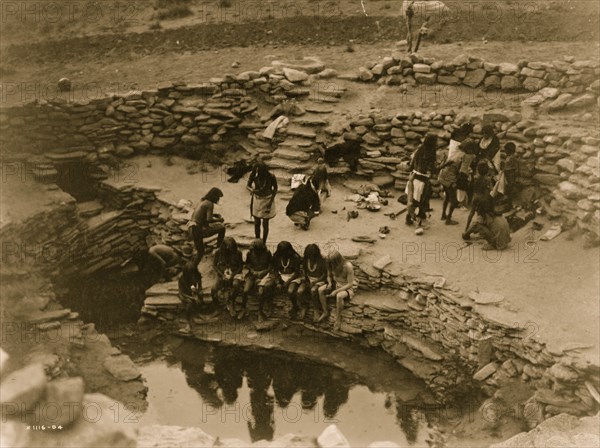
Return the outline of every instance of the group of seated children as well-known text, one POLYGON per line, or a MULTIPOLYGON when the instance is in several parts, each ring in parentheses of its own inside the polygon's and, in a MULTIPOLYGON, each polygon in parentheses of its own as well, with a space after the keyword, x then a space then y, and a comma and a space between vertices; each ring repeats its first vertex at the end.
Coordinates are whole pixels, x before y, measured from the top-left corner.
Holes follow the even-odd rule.
POLYGON ((353 297, 357 288, 353 267, 339 252, 334 251, 324 257, 316 244, 308 244, 302 258, 288 241, 281 241, 272 255, 261 238, 253 240, 244 260, 235 240, 228 236, 215 254, 214 266, 218 279, 212 291, 214 303, 218 303, 220 297, 225 303, 230 315, 242 319, 246 314, 249 294, 255 294, 259 302, 259 320, 266 318, 265 307, 272 307, 274 295, 278 290, 289 298, 292 304, 290 317, 304 319, 308 306, 311 300, 315 311, 315 321, 321 323, 329 317, 327 298, 336 298, 336 315, 335 330, 340 328, 344 300, 353 297), (241 293, 241 306, 236 302, 241 293))

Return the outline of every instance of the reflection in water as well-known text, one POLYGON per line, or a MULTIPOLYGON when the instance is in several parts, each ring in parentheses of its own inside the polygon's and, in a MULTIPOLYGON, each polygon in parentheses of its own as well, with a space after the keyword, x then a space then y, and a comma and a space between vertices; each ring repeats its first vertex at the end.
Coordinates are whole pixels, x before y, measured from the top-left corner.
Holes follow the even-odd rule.
POLYGON ((189 385, 198 391, 204 402, 216 409, 233 404, 238 400, 238 390, 242 385, 245 376, 250 392, 250 409, 251 417, 248 422, 248 429, 252 441, 263 440, 272 440, 274 435, 274 411, 275 403, 282 408, 286 408, 296 393, 301 392, 302 409, 313 410, 317 404, 319 398, 323 397, 323 406, 325 417, 332 418, 337 414, 340 406, 347 402, 350 388, 357 383, 341 370, 330 367, 291 358, 286 354, 264 353, 221 347, 212 347, 201 343, 178 349, 174 356, 181 359, 181 365, 189 385))
POLYGON ((232 413, 240 413, 242 423, 246 425, 251 441, 272 440, 276 436, 275 425, 275 412, 289 407, 288 420, 279 418, 279 425, 295 424, 294 417, 300 410, 313 413, 316 424, 319 411, 323 414, 318 422, 330 422, 334 418, 357 420, 364 420, 365 431, 378 422, 375 414, 396 415, 396 424, 405 434, 402 439, 412 445, 425 435, 419 433, 424 427, 422 414, 413 411, 419 408, 419 404, 402 401, 391 390, 384 409, 376 410, 367 418, 362 412, 372 413, 366 407, 376 405, 368 399, 346 410, 340 416, 340 409, 349 401, 350 391, 362 382, 357 376, 336 367, 314 363, 304 358, 291 356, 281 352, 251 350, 193 342, 182 344, 166 357, 166 361, 171 364, 179 364, 188 385, 199 393, 202 400, 202 413, 220 419, 221 424, 230 423, 232 413), (250 403, 244 403, 239 394, 244 388, 248 394, 250 403), (367 423, 368 418, 374 419, 374 423, 367 423))

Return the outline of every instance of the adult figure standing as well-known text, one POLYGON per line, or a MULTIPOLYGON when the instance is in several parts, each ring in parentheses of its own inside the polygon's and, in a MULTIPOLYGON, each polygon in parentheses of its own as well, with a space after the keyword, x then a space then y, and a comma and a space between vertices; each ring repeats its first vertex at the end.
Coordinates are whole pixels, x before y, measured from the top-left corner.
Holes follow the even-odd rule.
POLYGON ((415 219, 420 227, 427 216, 428 207, 429 182, 436 169, 436 160, 437 138, 434 134, 427 134, 421 146, 416 150, 411 159, 410 167, 412 171, 406 190, 409 200, 406 220, 406 224, 411 225, 415 219), (420 211, 415 215, 417 207, 420 211))
POLYGON ((219 247, 223 241, 226 231, 223 218, 218 214, 214 213, 214 205, 219 203, 221 197, 223 197, 223 192, 219 189, 213 186, 209 191, 201 200, 200 204, 196 208, 193 213, 190 223, 190 228, 199 262, 204 254, 204 247, 203 238, 218 234, 217 247, 219 247))
POLYGON ((493 125, 487 124, 482 127, 482 137, 479 141, 479 148, 475 164, 476 167, 481 160, 487 160, 489 165, 495 170, 494 175, 501 171, 501 162, 500 143, 498 138, 495 134, 493 125))
POLYGON ((262 239, 266 244, 269 231, 269 220, 276 216, 275 201, 275 197, 278 190, 278 186, 276 178, 268 169, 263 160, 258 160, 254 166, 248 180, 247 187, 252 192, 251 205, 251 213, 254 219, 255 231, 255 237, 261 239, 261 223, 262 225, 262 239))

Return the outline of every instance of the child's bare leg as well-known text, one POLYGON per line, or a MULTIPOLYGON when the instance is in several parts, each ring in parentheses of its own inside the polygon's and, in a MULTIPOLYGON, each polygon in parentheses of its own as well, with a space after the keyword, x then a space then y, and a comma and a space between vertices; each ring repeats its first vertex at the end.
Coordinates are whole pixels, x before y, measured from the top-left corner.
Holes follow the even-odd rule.
POLYGON ((335 330, 340 330, 342 321, 342 315, 341 315, 343 308, 344 304, 344 300, 347 295, 348 294, 344 291, 339 293, 336 296, 336 321, 334 327, 335 330))
POLYGON ((318 288, 318 295, 322 313, 318 319, 317 322, 321 322, 328 318, 329 314, 326 301, 326 297, 325 292, 327 287, 328 286, 324 285, 318 288))

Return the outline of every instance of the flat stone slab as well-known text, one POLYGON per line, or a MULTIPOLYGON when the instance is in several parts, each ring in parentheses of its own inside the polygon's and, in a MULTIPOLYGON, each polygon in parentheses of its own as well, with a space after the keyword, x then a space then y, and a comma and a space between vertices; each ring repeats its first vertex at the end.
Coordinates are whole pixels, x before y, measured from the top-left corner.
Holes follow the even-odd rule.
POLYGON ((313 113, 318 113, 323 114, 332 113, 334 109, 330 107, 324 105, 316 104, 307 104, 303 106, 306 111, 306 112, 313 113))
POLYGON ((370 307, 376 309, 389 312, 405 312, 411 310, 407 303, 407 302, 398 296, 392 296, 388 295, 380 296, 373 296, 370 294, 357 294, 355 298, 353 298, 353 303, 370 307))
POLYGON ((95 216, 101 213, 104 207, 100 202, 96 201, 88 201, 86 202, 78 203, 77 207, 81 216, 88 217, 95 216))
POLYGON ((71 312, 70 308, 58 310, 38 312, 30 316, 28 320, 31 323, 36 323, 38 324, 52 321, 56 321, 68 317, 71 312))
POLYGON ((504 300, 504 296, 496 293, 474 292, 469 293, 469 297, 477 303, 480 304, 490 304, 502 302, 504 300))
POLYGON ((301 150, 297 150, 285 148, 279 148, 273 152, 273 156, 276 157, 289 160, 295 160, 306 161, 310 159, 310 154, 301 150))
POLYGON ((176 280, 172 282, 158 283, 149 288, 146 292, 146 297, 154 296, 167 295, 178 295, 178 284, 176 280))
POLYGON ((493 306, 479 305, 475 305, 474 309, 484 320, 501 327, 509 329, 516 329, 520 328, 519 322, 523 321, 523 317, 516 313, 500 308, 493 306))
POLYGON ((114 377, 121 381, 131 381, 140 378, 141 374, 129 356, 123 355, 118 355, 116 356, 110 356, 106 357, 103 363, 104 368, 110 372, 114 377))
POLYGON ((145 298, 144 305, 148 307, 163 308, 171 308, 178 307, 182 304, 181 301, 177 295, 170 294, 168 295, 155 295, 145 298))

